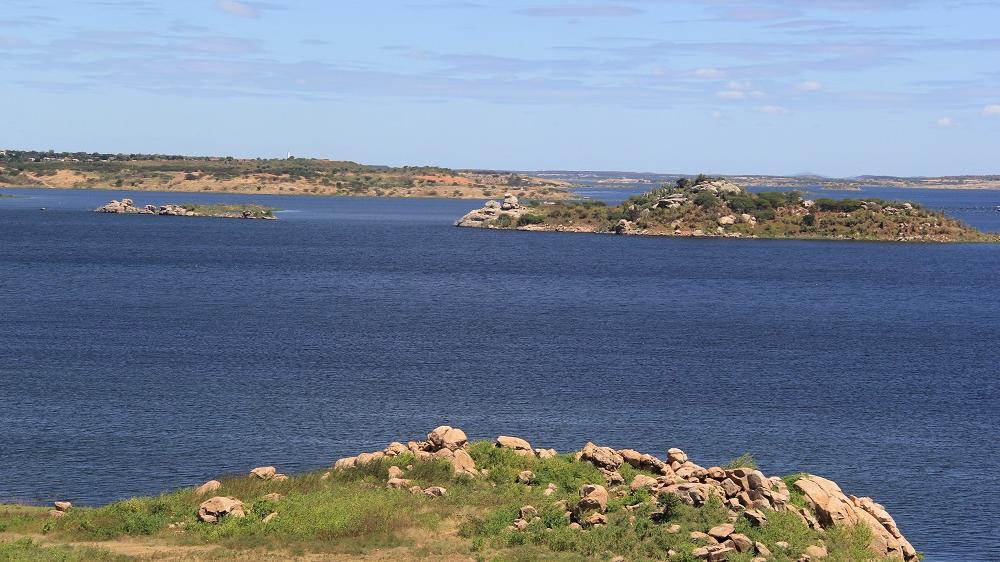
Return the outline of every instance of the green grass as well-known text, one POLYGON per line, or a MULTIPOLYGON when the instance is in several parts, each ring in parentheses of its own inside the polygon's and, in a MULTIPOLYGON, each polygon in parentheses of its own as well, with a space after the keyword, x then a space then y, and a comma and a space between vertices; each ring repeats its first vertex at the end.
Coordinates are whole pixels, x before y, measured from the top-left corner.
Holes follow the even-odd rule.
POLYGON ((804 494, 799 489, 794 486, 795 482, 805 476, 804 472, 792 474, 782 477, 782 478, 785 483, 790 495, 789 503, 799 507, 807 507, 807 503, 804 494))
POLYGON ((750 453, 745 453, 732 460, 724 466, 722 468, 729 470, 738 468, 757 469, 758 467, 754 458, 750 453))
POLYGON ((251 204, 223 204, 182 204, 181 206, 188 210, 208 216, 225 216, 234 215, 239 216, 248 211, 254 218, 272 217, 277 209, 261 205, 251 204))
POLYGON ((90 548, 75 548, 67 546, 44 546, 30 539, 20 539, 9 542, 0 541, 0 562, 69 562, 102 561, 118 561, 131 560, 131 558, 115 555, 105 550, 90 548))

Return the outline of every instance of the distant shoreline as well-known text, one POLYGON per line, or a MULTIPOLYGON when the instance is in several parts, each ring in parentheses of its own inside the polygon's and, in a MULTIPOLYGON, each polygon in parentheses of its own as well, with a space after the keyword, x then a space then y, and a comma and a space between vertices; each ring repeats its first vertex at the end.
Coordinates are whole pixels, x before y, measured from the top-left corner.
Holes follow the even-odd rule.
POLYGON ((573 198, 566 182, 500 171, 459 171, 433 166, 386 167, 365 165, 352 162, 309 159, 254 160, 225 158, 160 157, 150 155, 94 155, 22 152, 6 153, 0 160, 0 187, 49 188, 76 189, 82 188, 141 192, 156 191, 183 193, 229 193, 293 195, 297 194, 411 198, 432 197, 463 199, 484 199, 512 191, 525 198, 556 200, 573 198))

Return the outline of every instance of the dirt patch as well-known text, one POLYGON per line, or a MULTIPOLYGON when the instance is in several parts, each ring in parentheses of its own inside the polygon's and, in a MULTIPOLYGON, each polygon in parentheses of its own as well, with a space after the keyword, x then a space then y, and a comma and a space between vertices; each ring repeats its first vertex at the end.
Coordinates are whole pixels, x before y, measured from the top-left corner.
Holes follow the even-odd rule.
POLYGON ((453 529, 444 533, 453 536, 413 537, 419 542, 413 547, 377 548, 365 553, 311 553, 303 554, 259 548, 244 550, 234 550, 212 545, 178 545, 155 539, 122 539, 107 541, 64 541, 42 534, 0 533, 0 542, 10 542, 22 539, 29 539, 42 546, 61 546, 102 550, 116 555, 130 557, 139 560, 152 560, 168 562, 182 562, 212 559, 229 560, 241 562, 273 562, 293 560, 307 562, 347 562, 359 560, 374 562, 383 562, 426 558, 447 562, 464 562, 474 560, 468 553, 468 544, 457 537, 453 529))

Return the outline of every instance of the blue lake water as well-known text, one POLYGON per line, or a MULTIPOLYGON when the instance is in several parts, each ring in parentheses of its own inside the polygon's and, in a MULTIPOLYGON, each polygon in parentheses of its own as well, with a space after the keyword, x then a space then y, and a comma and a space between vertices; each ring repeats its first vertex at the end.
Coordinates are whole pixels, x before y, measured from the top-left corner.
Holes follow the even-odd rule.
MULTIPOLYGON (((93 504, 190 485, 267 463, 289 473, 327 466, 338 457, 421 436, 443 422, 461 427, 477 440, 508 432, 567 452, 589 441, 661 454, 676 445, 706 467, 751 451, 768 475, 807 470, 836 480, 849 494, 869 495, 886 505, 910 540, 931 562, 997 560, 1000 481, 1000 360, 1000 246, 651 238, 456 229, 451 222, 478 202, 51 190, 3 190, 21 197, 0 200, 0 502, 48 502, 58 498, 93 504), (279 222, 96 214, 90 209, 125 194, 138 203, 252 201, 283 208, 279 222)), ((905 191, 889 194, 959 211, 968 222, 1000 231, 999 192, 905 191)))

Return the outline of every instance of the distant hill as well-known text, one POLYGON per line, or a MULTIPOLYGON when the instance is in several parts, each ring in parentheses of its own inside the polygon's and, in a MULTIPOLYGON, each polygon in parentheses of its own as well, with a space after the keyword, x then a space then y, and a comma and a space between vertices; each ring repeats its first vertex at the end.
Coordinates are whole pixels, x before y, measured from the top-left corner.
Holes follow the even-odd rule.
POLYGON ((356 162, 298 158, 276 159, 253 159, 147 154, 64 153, 32 151, 0 150, 0 186, 107 189, 145 191, 214 192, 358 196, 488 198, 514 192, 519 196, 553 200, 570 197, 561 181, 527 176, 511 172, 461 172, 437 166, 412 166, 396 167, 360 164, 356 162))

